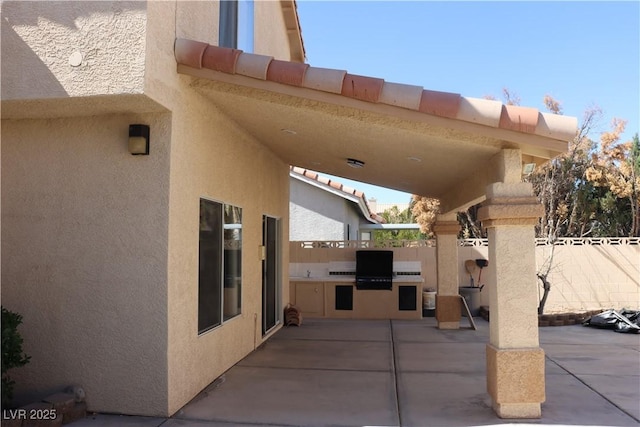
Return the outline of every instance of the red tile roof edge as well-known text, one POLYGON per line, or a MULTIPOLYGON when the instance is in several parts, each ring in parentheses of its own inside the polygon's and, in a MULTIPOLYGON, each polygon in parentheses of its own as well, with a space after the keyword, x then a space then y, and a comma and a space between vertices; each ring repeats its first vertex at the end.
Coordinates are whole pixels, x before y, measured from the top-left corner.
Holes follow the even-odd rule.
POLYGON ((244 52, 239 50, 216 46, 189 39, 176 39, 174 56, 178 64, 194 68, 205 68, 228 74, 236 74, 251 78, 314 90, 332 93, 366 102, 385 104, 416 111, 425 114, 438 116, 516 132, 536 135, 566 142, 574 138, 577 131, 577 118, 564 116, 541 112, 534 108, 506 105, 498 101, 464 97, 459 94, 427 90, 417 86, 385 82, 384 79, 350 74, 345 71, 313 67, 308 64, 277 60, 272 57, 244 52))

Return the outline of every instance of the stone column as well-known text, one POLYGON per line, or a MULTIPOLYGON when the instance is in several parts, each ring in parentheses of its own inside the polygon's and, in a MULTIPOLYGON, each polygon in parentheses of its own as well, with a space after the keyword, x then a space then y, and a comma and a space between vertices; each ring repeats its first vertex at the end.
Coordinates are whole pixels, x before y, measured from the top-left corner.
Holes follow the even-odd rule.
POLYGON ((460 329, 461 310, 459 293, 458 272, 458 251, 457 236, 460 230, 460 226, 457 220, 456 214, 450 214, 446 215, 439 215, 434 226, 434 232, 436 236, 437 291, 436 300, 436 318, 439 329, 460 329))
POLYGON ((487 229, 489 245, 489 258, 494 266, 486 281, 495 284, 490 295, 490 342, 487 346, 487 390, 492 399, 494 410, 500 418, 541 418, 541 403, 545 401, 545 383, 544 352, 539 346, 537 310, 538 302, 535 253, 535 224, 543 212, 543 207, 532 194, 531 184, 525 183, 495 183, 487 186, 487 199, 478 212, 478 218, 487 229))

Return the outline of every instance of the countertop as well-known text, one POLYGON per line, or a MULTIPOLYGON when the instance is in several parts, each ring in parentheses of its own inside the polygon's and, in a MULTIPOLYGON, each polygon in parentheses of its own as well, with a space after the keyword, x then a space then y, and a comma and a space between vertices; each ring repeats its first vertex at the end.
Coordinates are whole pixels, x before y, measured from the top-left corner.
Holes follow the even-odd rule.
MULTIPOLYGON (((345 283, 355 283, 355 276, 333 275, 331 276, 317 276, 305 277, 290 276, 289 279, 290 281, 301 282, 322 282, 345 283)), ((401 275, 393 277, 392 282, 405 283, 423 283, 424 279, 420 276, 414 275, 401 275)))

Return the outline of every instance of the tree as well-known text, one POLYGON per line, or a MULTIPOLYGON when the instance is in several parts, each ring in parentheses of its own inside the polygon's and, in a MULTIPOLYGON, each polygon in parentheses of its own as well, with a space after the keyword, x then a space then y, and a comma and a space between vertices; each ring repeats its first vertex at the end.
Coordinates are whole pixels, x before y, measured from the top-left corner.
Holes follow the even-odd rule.
POLYGON ((543 314, 547 299, 551 289, 551 284, 548 280, 548 276, 551 270, 555 249, 555 245, 551 244, 551 251, 549 256, 543 263, 536 275, 542 284, 543 294, 539 302, 537 312, 538 316, 543 314))
POLYGON ((483 229, 481 223, 477 218, 477 212, 480 204, 469 207, 465 211, 458 212, 457 217, 458 221, 461 225, 460 238, 469 239, 476 239, 487 238, 486 229, 483 229))
POLYGON ((638 195, 640 191, 640 139, 637 132, 634 136, 632 146, 630 159, 635 179, 632 180, 633 192, 636 196, 635 203, 635 210, 632 210, 634 216, 633 229, 636 232, 631 234, 637 237, 640 232, 640 202, 638 199, 638 195))
POLYGON ((438 199, 430 198, 417 195, 412 195, 410 204, 410 208, 413 216, 420 227, 420 232, 424 234, 428 238, 434 238, 433 227, 437 218, 437 214, 439 213, 440 203, 438 199))
MULTIPOLYGON (((379 242, 391 240, 418 240, 426 238, 419 230, 375 230, 373 235, 374 241, 379 242)), ((401 212, 397 206, 393 206, 393 207, 384 211, 381 215, 387 224, 411 224, 416 222, 409 207, 401 212)))
POLYGON ((586 171, 586 179, 596 187, 606 189, 600 201, 600 208, 608 214, 604 217, 610 221, 601 224, 609 235, 622 236, 640 236, 640 161, 638 135, 631 141, 620 143, 620 136, 624 131, 627 122, 615 118, 612 123, 613 131, 602 133, 599 150, 592 153, 591 162, 586 171))
MULTIPOLYGON (((420 227, 421 232, 429 238, 434 238, 433 227, 437 220, 437 216, 440 212, 440 203, 438 199, 430 198, 417 195, 412 195, 412 201, 410 207, 415 218, 420 227)), ((477 218, 477 212, 479 205, 475 205, 465 210, 457 213, 457 219, 461 227, 459 238, 467 239, 480 238, 485 238, 486 234, 477 218)))
MULTIPOLYGON (((588 136, 601 118, 603 112, 596 106, 587 109, 584 114, 582 122, 575 137, 569 144, 567 152, 538 167, 525 180, 532 184, 534 193, 546 209, 537 228, 537 236, 545 238, 552 241, 559 237, 583 237, 592 233, 595 215, 597 211, 598 196, 593 187, 585 178, 585 172, 590 162, 589 155, 595 145, 588 136)), ((555 114, 560 114, 562 110, 560 103, 547 94, 543 100, 548 109, 555 114)))
MULTIPOLYGON (((502 94, 504 102, 504 104, 509 105, 520 105, 521 100, 517 93, 513 92, 505 86, 502 90, 502 94)), ((490 100, 496 100, 496 97, 492 95, 486 95, 482 98, 490 100)))
MULTIPOLYGON (((602 111, 597 107, 591 107, 585 111, 581 125, 567 152, 539 167, 526 179, 533 184, 534 192, 546 209, 537 229, 537 235, 551 240, 561 237, 572 237, 637 236, 640 231, 640 182, 638 178, 640 174, 639 159, 640 149, 634 141, 619 143, 620 136, 625 130, 626 121, 613 119, 611 131, 601 133, 599 143, 589 138, 602 116, 602 111)), ((562 110, 560 103, 547 94, 543 102, 552 113, 561 114, 562 110)))

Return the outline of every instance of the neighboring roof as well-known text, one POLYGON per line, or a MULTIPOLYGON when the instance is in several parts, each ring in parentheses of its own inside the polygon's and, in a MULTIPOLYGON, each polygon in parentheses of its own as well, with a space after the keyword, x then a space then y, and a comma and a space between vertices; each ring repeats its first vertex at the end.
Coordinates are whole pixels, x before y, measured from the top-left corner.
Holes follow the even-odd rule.
POLYGON ((359 207, 364 217, 369 221, 373 223, 384 223, 385 219, 371 211, 364 193, 344 185, 334 180, 322 176, 317 173, 300 167, 290 166, 290 176, 303 181, 314 185, 319 188, 337 195, 349 201, 356 203, 359 207))
POLYGON ((386 104, 420 112, 425 114, 481 124, 486 126, 542 136, 562 141, 572 140, 576 132, 576 118, 541 112, 534 108, 502 104, 500 101, 465 97, 455 93, 427 90, 419 86, 387 82, 379 78, 350 74, 343 70, 312 67, 308 64, 277 60, 269 56, 248 53, 235 49, 220 47, 197 41, 177 38, 175 45, 175 57, 179 64, 198 69, 204 68, 228 74, 236 74, 262 80, 331 93, 368 102, 386 104))

